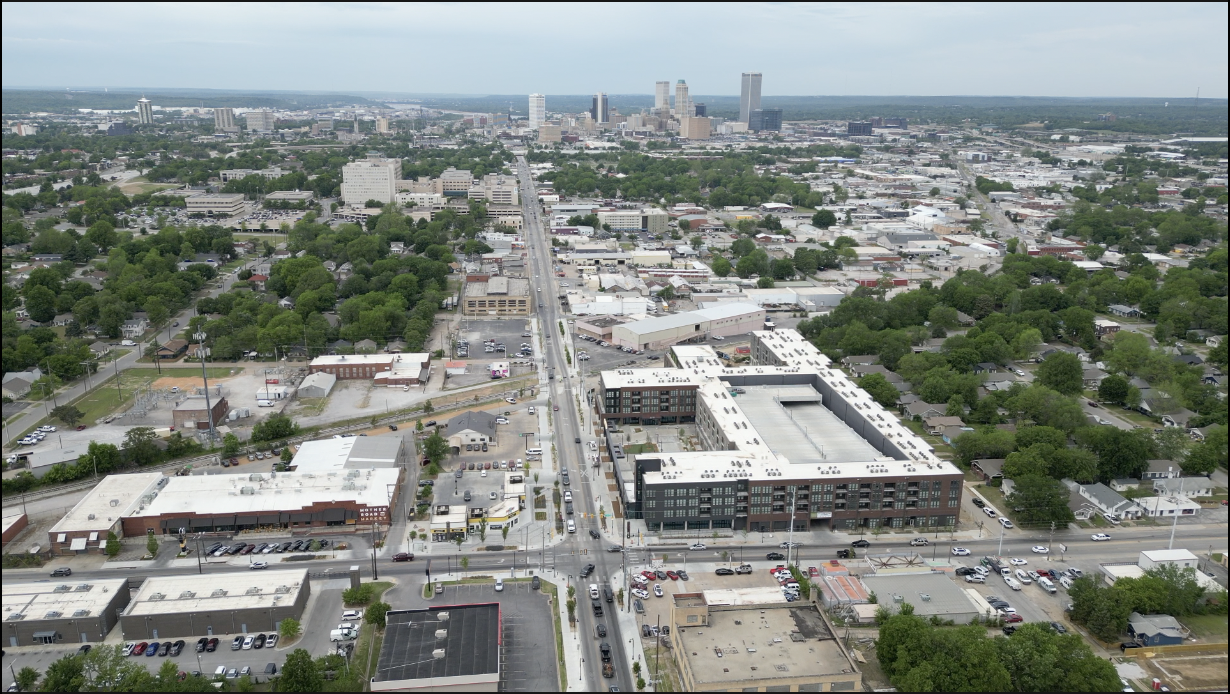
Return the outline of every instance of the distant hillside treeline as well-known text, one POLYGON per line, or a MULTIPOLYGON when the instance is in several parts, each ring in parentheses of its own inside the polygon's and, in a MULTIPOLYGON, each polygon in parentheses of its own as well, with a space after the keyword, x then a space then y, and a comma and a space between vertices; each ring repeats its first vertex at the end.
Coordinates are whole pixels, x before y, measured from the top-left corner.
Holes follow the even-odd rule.
MULTIPOLYGON (((264 107, 278 109, 322 108, 331 106, 374 105, 379 104, 362 97, 339 94, 305 94, 279 93, 275 95, 255 93, 203 93, 197 96, 186 90, 181 94, 172 95, 153 93, 145 94, 156 106, 173 107, 264 107)), ((4 115, 19 115, 35 112, 71 113, 81 108, 102 109, 133 109, 140 94, 132 92, 61 91, 4 89, 2 108, 4 115)))

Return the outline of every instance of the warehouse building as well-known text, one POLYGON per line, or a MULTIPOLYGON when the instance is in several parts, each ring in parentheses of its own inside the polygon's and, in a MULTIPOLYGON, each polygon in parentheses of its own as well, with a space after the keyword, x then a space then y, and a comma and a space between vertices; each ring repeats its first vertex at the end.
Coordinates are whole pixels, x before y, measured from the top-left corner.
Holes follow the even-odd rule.
POLYGON ((463 313, 467 315, 488 315, 493 316, 516 315, 528 315, 530 311, 530 286, 529 279, 500 276, 478 275, 468 275, 466 279, 462 301, 463 313))
POLYGON ((48 534, 48 549, 54 555, 76 555, 91 552, 103 553, 108 533, 113 532, 119 537, 124 537, 123 519, 140 507, 170 479, 159 472, 106 476, 51 528, 48 534))
POLYGON ((189 396, 177 404, 172 412, 173 424, 177 430, 209 430, 211 425, 216 426, 224 421, 229 411, 229 405, 226 398, 218 395, 208 399, 203 396, 189 396))
POLYGON ((877 596, 879 604, 892 613, 898 613, 905 602, 913 607, 915 615, 928 620, 934 617, 941 620, 950 620, 956 624, 968 624, 972 621, 984 617, 979 608, 947 573, 901 573, 884 575, 879 573, 874 576, 864 575, 861 580, 866 589, 877 596))
POLYGON ((130 594, 127 578, 86 581, 73 581, 69 579, 23 583, 4 581, 2 588, 4 642, 10 647, 57 644, 101 643, 117 622, 119 612, 129 604, 130 594))
POLYGON ((145 580, 119 617, 124 640, 141 641, 268 632, 277 632, 281 620, 289 618, 299 620, 310 595, 306 568, 296 569, 235 572, 212 574, 205 583, 200 575, 153 576, 145 580))
POLYGON ((337 379, 334 374, 324 371, 309 374, 300 384, 298 388, 298 395, 302 398, 320 398, 327 397, 335 384, 337 379))
POLYGON ((663 348, 686 341, 743 334, 763 328, 766 312, 763 308, 750 303, 730 303, 695 311, 650 318, 616 325, 612 329, 612 339, 617 346, 643 350, 663 348))
POLYGON ((307 441, 300 444, 290 465, 294 472, 322 474, 355 469, 405 469, 409 463, 412 447, 408 447, 402 437, 395 435, 355 437, 354 436, 307 441))
POLYGON ((501 684, 501 607, 499 603, 442 606, 412 610, 393 610, 386 613, 386 626, 375 675, 371 681, 371 691, 443 691, 498 692, 501 684))
POLYGON ((697 593, 680 593, 675 595, 670 607, 671 638, 676 646, 670 650, 678 667, 684 691, 779 691, 783 692, 862 691, 861 672, 816 605, 800 602, 787 603, 777 588, 771 588, 772 597, 763 600, 758 594, 761 589, 735 590, 708 590, 697 593))
POLYGON ((372 379, 375 385, 396 386, 414 385, 425 382, 430 372, 430 353, 410 353, 401 354, 323 355, 312 360, 309 365, 310 374, 327 373, 340 380, 372 379))
POLYGON ((621 501, 630 517, 644 519, 650 531, 726 529, 760 531, 808 530, 814 525, 836 529, 891 527, 950 527, 956 523, 962 489, 962 471, 935 456, 932 449, 837 369, 830 368, 829 360, 794 330, 752 332, 753 366, 725 367, 710 347, 693 345, 672 348, 667 363, 678 367, 603 371, 595 403, 606 427, 695 421, 703 451, 641 454, 629 458, 611 446, 621 501))

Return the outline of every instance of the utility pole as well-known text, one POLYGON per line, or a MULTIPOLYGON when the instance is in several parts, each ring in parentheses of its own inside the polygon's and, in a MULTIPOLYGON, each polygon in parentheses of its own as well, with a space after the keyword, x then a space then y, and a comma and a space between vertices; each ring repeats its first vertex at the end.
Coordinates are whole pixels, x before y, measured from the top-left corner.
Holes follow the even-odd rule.
POLYGON ((1050 554, 1050 548, 1053 543, 1053 537, 1056 527, 1055 521, 1051 521, 1050 528, 1050 538, 1048 541, 1047 550, 1048 561, 1050 554))
POLYGON ((194 334, 194 338, 197 339, 199 347, 198 353, 201 360, 204 391, 206 402, 209 427, 210 446, 212 448, 215 438, 215 424, 210 401, 208 390, 207 374, 205 362, 206 358, 206 349, 204 345, 204 340, 207 336, 205 332, 201 331, 194 334))

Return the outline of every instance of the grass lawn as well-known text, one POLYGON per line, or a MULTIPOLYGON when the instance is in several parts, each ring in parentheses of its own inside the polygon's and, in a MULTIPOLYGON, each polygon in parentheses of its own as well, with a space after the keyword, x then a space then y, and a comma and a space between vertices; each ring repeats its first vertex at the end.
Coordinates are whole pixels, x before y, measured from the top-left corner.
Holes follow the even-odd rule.
POLYGON ((633 444, 624 446, 625 454, 638 454, 658 451, 656 444, 650 443, 645 443, 641 444, 633 444))
POLYGON ((1190 628, 1194 635, 1209 642, 1226 643, 1228 636, 1228 623, 1225 615, 1193 615, 1180 619, 1181 623, 1190 628))

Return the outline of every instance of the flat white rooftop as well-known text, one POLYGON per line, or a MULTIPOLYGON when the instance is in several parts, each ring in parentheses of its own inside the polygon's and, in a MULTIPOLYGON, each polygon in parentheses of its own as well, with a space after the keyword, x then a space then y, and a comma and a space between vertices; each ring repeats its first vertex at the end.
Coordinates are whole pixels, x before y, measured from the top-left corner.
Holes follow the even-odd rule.
POLYGON ((392 362, 399 355, 387 354, 360 354, 356 355, 322 355, 312 360, 311 365, 386 365, 392 362))
POLYGON ((352 436, 350 437, 324 439, 304 442, 299 447, 292 461, 296 473, 326 473, 357 468, 362 469, 395 467, 402 444, 402 439, 394 436, 372 436, 364 437, 352 436))
POLYGON ((389 489, 397 484, 400 470, 393 468, 376 469, 352 469, 323 473, 301 472, 206 475, 171 478, 153 500, 131 515, 141 517, 170 515, 190 513, 226 515, 297 510, 317 504, 333 504, 348 499, 359 505, 375 508, 389 506, 389 489))
POLYGON ((744 388, 744 393, 736 396, 735 401, 751 422, 752 426, 775 453, 785 457, 793 464, 807 464, 870 461, 879 459, 883 455, 856 433, 838 417, 821 404, 821 396, 810 385, 790 386, 756 386, 744 388))
POLYGON ((94 531, 111 526, 138 507, 143 497, 156 490, 161 481, 171 479, 158 472, 108 475, 80 500, 51 530, 51 534, 73 532, 94 531))
POLYGON ((8 622, 97 616, 109 603, 128 578, 93 580, 89 581, 68 579, 27 583, 4 581, 1 589, 4 621, 8 622))
POLYGON ((293 604, 307 579, 307 568, 284 569, 270 569, 256 572, 244 571, 212 574, 205 582, 200 575, 193 574, 177 576, 152 576, 146 579, 125 610, 124 615, 153 615, 209 611, 269 608, 293 604))

